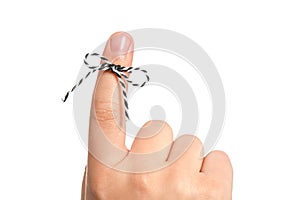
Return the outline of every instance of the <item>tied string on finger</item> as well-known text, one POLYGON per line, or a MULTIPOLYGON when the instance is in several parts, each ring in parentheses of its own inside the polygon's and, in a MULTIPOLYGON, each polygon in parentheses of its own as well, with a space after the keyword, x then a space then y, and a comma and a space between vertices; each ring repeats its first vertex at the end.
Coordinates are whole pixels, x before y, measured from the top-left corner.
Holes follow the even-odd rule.
POLYGON ((128 108, 129 110, 128 104, 126 88, 125 81, 133 86, 138 87, 143 87, 150 79, 148 75, 146 70, 142 69, 139 67, 133 68, 135 67, 127 67, 119 65, 114 64, 112 63, 106 58, 97 53, 93 53, 91 54, 87 53, 85 56, 84 63, 91 71, 90 71, 83 77, 78 81, 78 83, 73 86, 71 90, 67 92, 64 98, 61 99, 65 103, 68 98, 70 94, 71 93, 82 84, 83 81, 88 78, 91 74, 101 70, 102 71, 110 71, 116 75, 117 76, 122 89, 123 98, 125 111, 125 115, 127 120, 130 120, 128 113, 128 108), (144 73, 146 78, 146 79, 143 83, 139 84, 140 83, 134 83, 133 81, 129 80, 129 77, 124 73, 131 73, 134 71, 140 71, 144 73), (100 58, 99 65, 90 65, 88 61, 87 61, 89 56, 94 56, 100 58), (100 62, 103 61, 103 63, 100 62))

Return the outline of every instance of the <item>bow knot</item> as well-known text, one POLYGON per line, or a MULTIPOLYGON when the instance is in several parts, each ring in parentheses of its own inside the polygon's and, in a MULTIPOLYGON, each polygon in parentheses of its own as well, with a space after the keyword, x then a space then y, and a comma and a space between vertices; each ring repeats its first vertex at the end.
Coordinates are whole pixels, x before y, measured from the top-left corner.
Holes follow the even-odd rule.
POLYGON ((79 81, 76 85, 74 85, 72 89, 66 93, 65 97, 61 100, 64 102, 66 101, 70 93, 74 91, 83 81, 83 80, 88 78, 89 75, 96 72, 97 71, 104 71, 108 70, 112 72, 117 76, 120 83, 122 87, 122 91, 124 103, 125 113, 126 118, 129 120, 128 109, 127 95, 125 83, 123 79, 124 79, 129 83, 134 86, 143 87, 150 79, 148 75, 146 70, 143 70, 138 67, 137 68, 131 67, 126 67, 121 65, 117 65, 112 63, 106 58, 97 53, 93 53, 91 54, 87 53, 85 56, 84 63, 91 71, 90 71, 82 78, 79 81), (124 73, 131 73, 135 70, 136 71, 140 71, 144 73, 146 77, 146 79, 143 83, 139 84, 140 83, 134 83, 130 80, 128 80, 128 76, 124 73), (99 64, 101 60, 104 63, 94 66, 95 65, 90 65, 88 61, 87 60, 89 56, 95 56, 100 58, 99 64))

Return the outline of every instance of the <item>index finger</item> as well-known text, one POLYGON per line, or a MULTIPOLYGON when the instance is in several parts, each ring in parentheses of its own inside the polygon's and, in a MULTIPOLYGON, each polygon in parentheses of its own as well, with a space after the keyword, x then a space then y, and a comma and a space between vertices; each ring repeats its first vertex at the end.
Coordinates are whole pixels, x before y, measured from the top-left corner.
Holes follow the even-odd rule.
MULTIPOLYGON (((94 92, 94 96, 92 105, 94 108, 91 113, 91 118, 95 115, 97 122, 103 133, 108 139, 112 144, 122 149, 126 150, 125 141, 126 134, 125 131, 125 121, 124 106, 123 95, 119 81, 116 75, 109 71, 99 72, 97 83, 94 92)), ((107 42, 103 54, 103 56, 107 58, 112 63, 124 66, 131 66, 132 62, 133 54, 133 40, 131 36, 127 33, 123 32, 117 32, 112 35, 107 42)))

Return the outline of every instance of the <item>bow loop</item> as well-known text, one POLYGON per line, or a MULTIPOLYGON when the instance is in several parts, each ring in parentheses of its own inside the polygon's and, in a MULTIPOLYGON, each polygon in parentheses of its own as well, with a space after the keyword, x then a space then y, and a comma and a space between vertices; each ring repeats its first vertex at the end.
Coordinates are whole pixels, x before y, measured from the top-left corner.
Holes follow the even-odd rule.
POLYGON ((118 78, 119 82, 122 87, 122 92, 124 101, 125 115, 128 121, 129 120, 127 96, 126 87, 122 78, 122 77, 129 83, 133 86, 143 87, 150 79, 148 75, 146 70, 139 69, 141 68, 139 67, 136 68, 132 67, 126 67, 121 65, 117 65, 110 62, 107 58, 102 56, 101 57, 99 53, 94 53, 90 54, 88 52, 85 56, 84 60, 84 64, 90 69, 92 69, 82 78, 81 78, 77 84, 73 86, 71 90, 67 92, 65 96, 62 100, 64 103, 68 98, 70 93, 74 91, 80 84, 82 84, 83 80, 88 78, 90 74, 94 73, 97 71, 104 71, 108 70, 114 73, 118 78), (125 73, 125 72, 130 74, 134 71, 140 71, 144 73, 145 74, 146 80, 142 83, 141 84, 135 83, 130 80, 128 80, 128 76, 125 73), (98 63, 101 63, 98 65, 90 65, 88 61, 89 56, 95 56, 99 58, 100 59, 98 63), (102 65, 101 61, 103 61, 102 65))

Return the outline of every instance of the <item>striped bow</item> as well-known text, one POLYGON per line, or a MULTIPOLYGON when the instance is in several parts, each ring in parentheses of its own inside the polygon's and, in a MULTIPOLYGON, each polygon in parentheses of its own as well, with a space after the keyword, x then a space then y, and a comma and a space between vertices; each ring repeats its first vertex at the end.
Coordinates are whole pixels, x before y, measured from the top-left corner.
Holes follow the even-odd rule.
POLYGON ((139 67, 133 68, 135 67, 127 67, 119 65, 114 64, 112 63, 106 58, 97 53, 95 53, 89 54, 89 53, 85 55, 84 64, 90 69, 91 69, 84 77, 79 80, 77 84, 75 84, 71 90, 67 92, 65 96, 62 100, 64 103, 68 98, 69 94, 75 90, 79 85, 81 85, 84 80, 88 78, 90 74, 94 73, 101 70, 103 71, 107 71, 108 70, 112 72, 117 76, 120 83, 122 87, 122 91, 124 104, 125 112, 126 119, 129 120, 128 109, 127 93, 126 91, 125 80, 133 86, 139 87, 143 87, 150 79, 148 75, 146 70, 144 70, 139 67), (137 83, 133 83, 128 77, 125 73, 131 73, 134 71, 140 71, 144 73, 146 77, 146 80, 141 84, 137 83), (89 64, 87 60, 89 56, 95 56, 100 58, 99 65, 94 66, 89 64), (100 61, 104 61, 101 65, 100 61))

